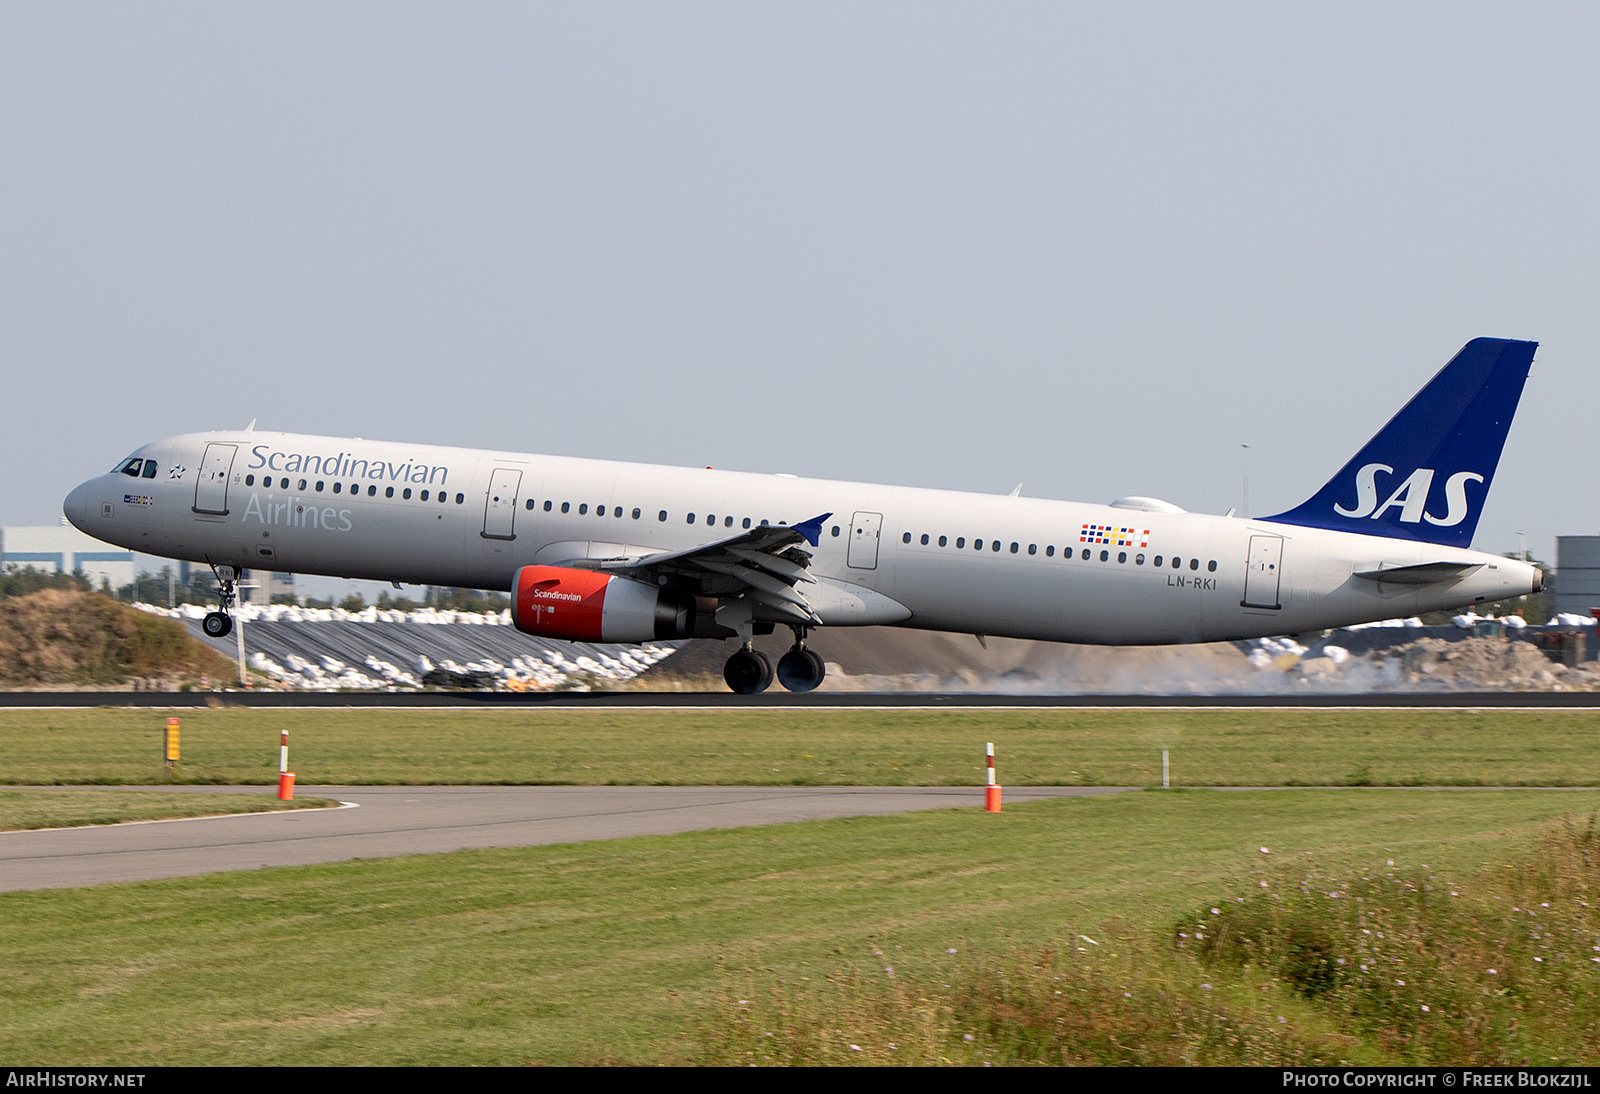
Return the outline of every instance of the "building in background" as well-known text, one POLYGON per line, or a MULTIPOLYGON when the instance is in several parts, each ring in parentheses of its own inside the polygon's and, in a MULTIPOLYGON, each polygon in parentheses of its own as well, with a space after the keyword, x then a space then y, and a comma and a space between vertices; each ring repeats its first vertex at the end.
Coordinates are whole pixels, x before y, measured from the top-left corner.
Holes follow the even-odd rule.
POLYGON ((0 528, 0 565, 9 570, 30 567, 43 572, 82 573, 96 589, 105 582, 113 591, 132 584, 135 574, 135 561, 133 552, 100 541, 86 535, 69 525, 64 518, 59 526, 21 526, 0 528))
POLYGON ((1557 546, 1554 612, 1589 616, 1591 608, 1600 608, 1600 536, 1557 536, 1557 546))
POLYGON ((240 598, 242 602, 265 606, 283 597, 296 598, 295 575, 288 573, 277 573, 260 570, 246 570, 241 577, 241 585, 254 587, 240 589, 240 598))

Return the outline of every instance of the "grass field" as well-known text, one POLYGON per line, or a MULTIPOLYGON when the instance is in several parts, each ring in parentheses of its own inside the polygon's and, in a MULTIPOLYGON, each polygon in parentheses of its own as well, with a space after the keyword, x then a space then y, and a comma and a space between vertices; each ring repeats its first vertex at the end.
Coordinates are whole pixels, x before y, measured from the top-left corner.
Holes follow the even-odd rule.
MULTIPOLYGON (((1588 791, 1311 790, 1147 793, 1035 803, 995 815, 969 809, 549 847, 467 852, 91 888, 0 894, 0 1057, 13 1061, 91 1064, 204 1064, 515 1063, 706 1059, 702 1029, 719 1027, 740 990, 814 984, 855 971, 881 982, 888 974, 929 985, 970 983, 995 956, 1094 938, 1168 937, 1171 925, 1269 861, 1362 871, 1399 869, 1470 878, 1525 854, 1552 818, 1600 809, 1600 793, 1588 791)), ((1282 985, 1265 984, 1257 996, 1295 1027, 1319 1021, 1282 985)), ((1348 1036, 1335 1043, 1352 1058, 1372 1050, 1348 1036)))
MULTIPOLYGON (((181 712, 183 761, 177 782, 255 785, 275 781, 280 729, 291 733, 291 763, 301 785, 377 784, 968 785, 982 782, 983 744, 996 742, 1000 782, 1013 785, 1160 785, 1160 750, 1170 750, 1174 786, 1382 785, 1600 785, 1600 713, 1585 711, 1321 711, 1307 710, 1157 711, 1124 710, 884 711, 833 710, 531 711, 290 711, 228 709, 181 712)), ((163 782, 159 742, 167 713, 104 708, 92 711, 0 711, 0 784, 147 784, 163 782)))
POLYGON ((339 804, 331 800, 302 797, 288 801, 257 793, 210 793, 76 789, 53 790, 32 788, 24 790, 0 790, 0 831, 8 831, 110 824, 126 822, 329 807, 339 804))
MULTIPOLYGON (((807 1033, 784 1058, 889 1062, 908 1013, 924 1026, 924 1059, 1021 1059, 992 1038, 994 1015, 1013 1015, 1027 990, 1049 1010, 1056 955, 1089 954, 1088 934, 1126 965, 1095 980, 1109 1000, 1100 1027, 1114 1037, 1148 1018, 1115 1010, 1155 1000, 1154 989, 1180 1026, 1252 1030, 1267 1056, 1178 1056, 1265 1063, 1286 1037, 1317 1060, 1416 1060, 1418 1050, 1388 1035, 1356 1035, 1276 977, 1249 984, 1247 971, 1204 970, 1218 991, 1180 980, 1201 966, 1172 966, 1172 924, 1240 889, 1265 862, 1362 877, 1394 861, 1417 876, 1476 880, 1524 861, 1556 818, 1600 811, 1600 790, 1176 790, 1029 804, 996 816, 969 809, 525 849, 467 852, 77 889, 0 894, 0 1057, 14 1061, 95 1064, 311 1063, 759 1062, 770 1022, 807 1033), (974 1042, 945 1043, 964 999, 990 999, 974 1042), (909 990, 956 995, 934 1031, 917 1002, 883 1009, 909 990), (833 1043, 847 1031, 874 1053, 833 1043)), ((1600 785, 1593 738, 1600 716, 1586 712, 1280 711, 221 711, 183 712, 183 782, 261 784, 275 779, 279 730, 291 730, 291 763, 302 784, 455 783, 970 785, 982 782, 983 742, 995 741, 1004 784, 1157 785, 1161 748, 1171 750, 1175 785, 1600 785)), ((0 712, 0 780, 14 784, 158 784, 164 712, 103 710, 0 712)), ((1544 1028, 1515 1010, 1538 1059, 1563 1059, 1600 1041, 1593 1029, 1544 1028)), ((1586 958, 1562 983, 1600 997, 1586 958)), ((1552 966, 1529 964, 1517 972, 1536 989, 1552 966)))

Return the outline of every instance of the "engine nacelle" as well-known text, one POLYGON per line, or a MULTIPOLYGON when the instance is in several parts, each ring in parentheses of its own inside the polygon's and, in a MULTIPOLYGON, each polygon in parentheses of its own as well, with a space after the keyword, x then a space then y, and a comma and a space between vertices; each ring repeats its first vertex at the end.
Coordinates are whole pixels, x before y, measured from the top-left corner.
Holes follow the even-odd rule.
POLYGON ((605 643, 632 643, 694 636, 696 612, 694 600, 632 579, 588 570, 546 566, 529 566, 518 569, 512 585, 512 619, 518 630, 543 637, 605 643))

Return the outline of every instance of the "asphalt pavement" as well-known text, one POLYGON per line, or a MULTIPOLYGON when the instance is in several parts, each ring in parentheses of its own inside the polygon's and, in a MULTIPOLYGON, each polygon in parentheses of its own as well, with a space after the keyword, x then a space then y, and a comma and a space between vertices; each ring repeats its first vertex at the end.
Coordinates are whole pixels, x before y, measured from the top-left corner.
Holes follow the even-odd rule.
MULTIPOLYGON (((943 808, 983 808, 983 787, 682 787, 564 786, 352 787, 300 786, 298 796, 335 799, 348 804, 343 808, 0 833, 0 890, 55 888, 197 875, 215 872, 483 848, 541 845, 943 808)), ((1119 792, 1118 788, 1021 787, 1004 791, 1008 803, 1119 792)), ((275 788, 240 788, 240 792, 273 793, 275 788)), ((224 787, 192 787, 195 792, 216 792, 224 787)))

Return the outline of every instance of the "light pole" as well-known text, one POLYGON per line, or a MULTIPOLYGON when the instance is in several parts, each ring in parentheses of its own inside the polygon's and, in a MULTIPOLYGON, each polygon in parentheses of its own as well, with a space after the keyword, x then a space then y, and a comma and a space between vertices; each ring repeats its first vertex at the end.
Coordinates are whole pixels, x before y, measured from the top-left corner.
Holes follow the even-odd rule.
POLYGON ((1245 519, 1249 519, 1250 508, 1249 493, 1249 444, 1241 444, 1243 463, 1243 486, 1241 514, 1245 519))
POLYGON ((260 588, 259 584, 239 582, 234 587, 240 593, 234 613, 234 630, 237 637, 237 657, 240 686, 250 687, 245 660, 244 621, 241 609, 248 601, 248 597, 242 595, 244 590, 260 588))

